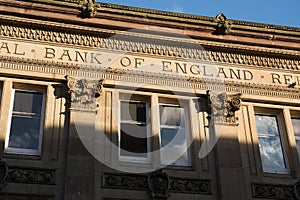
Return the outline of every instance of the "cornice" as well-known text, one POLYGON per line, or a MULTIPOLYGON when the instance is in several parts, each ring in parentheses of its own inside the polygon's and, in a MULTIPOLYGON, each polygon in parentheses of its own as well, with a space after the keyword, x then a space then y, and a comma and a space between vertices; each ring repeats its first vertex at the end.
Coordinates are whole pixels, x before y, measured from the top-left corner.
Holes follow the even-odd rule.
POLYGON ((82 66, 64 63, 25 59, 19 59, 14 57, 0 56, 0 69, 11 70, 17 70, 27 72, 38 72, 44 74, 46 77, 55 74, 63 80, 65 76, 81 77, 96 80, 106 80, 121 81, 133 83, 139 83, 151 85, 160 85, 181 88, 192 88, 196 91, 219 90, 222 87, 226 92, 235 93, 241 93, 245 95, 254 95, 271 97, 293 99, 300 99, 300 93, 299 88, 289 88, 285 86, 258 84, 251 82, 246 82, 230 81, 226 80, 222 81, 213 79, 204 79, 200 77, 184 76, 162 73, 152 72, 148 72, 132 70, 116 68, 107 68, 91 66, 82 66))
POLYGON ((98 28, 90 28, 82 26, 65 24, 53 22, 47 25, 41 24, 39 20, 34 20, 28 21, 21 18, 0 16, 0 37, 10 39, 18 39, 27 41, 42 42, 76 46, 82 48, 98 48, 117 51, 137 53, 146 55, 161 56, 173 58, 188 59, 219 63, 239 65, 246 65, 248 66, 269 69, 298 71, 300 67, 300 51, 266 48, 261 48, 245 45, 241 45, 229 43, 214 42, 202 40, 195 40, 187 38, 179 38, 171 35, 159 36, 146 33, 124 32, 120 32, 121 37, 114 37, 118 32, 116 31, 98 28))
MULTIPOLYGON (((193 23, 214 26, 217 24, 214 17, 200 16, 199 15, 187 14, 157 10, 118 5, 99 2, 95 2, 95 6, 98 12, 103 12, 116 13, 128 15, 132 15, 142 17, 154 18, 164 20, 168 20, 189 23, 193 23)), ((261 32, 282 34, 300 36, 300 28, 284 26, 268 24, 259 23, 236 20, 229 19, 228 21, 232 24, 232 29, 243 29, 252 31, 257 32, 255 31, 261 32)), ((86 0, 29 0, 32 2, 51 4, 55 5, 64 6, 70 6, 76 7, 86 0)), ((25 1, 23 0, 17 0, 20 1, 25 1)))

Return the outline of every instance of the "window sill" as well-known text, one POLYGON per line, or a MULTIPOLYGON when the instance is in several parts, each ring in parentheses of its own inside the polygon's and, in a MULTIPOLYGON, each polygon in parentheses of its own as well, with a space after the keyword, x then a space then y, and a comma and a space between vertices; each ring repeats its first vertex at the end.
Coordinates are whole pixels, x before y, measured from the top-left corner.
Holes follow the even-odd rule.
POLYGON ((193 167, 194 166, 189 166, 175 165, 164 165, 164 169, 170 170, 183 171, 195 171, 193 167))
POLYGON ((280 178, 280 179, 282 178, 289 179, 293 178, 290 172, 283 172, 279 173, 279 172, 277 173, 265 172, 263 173, 264 177, 269 178, 280 178))
POLYGON ((41 156, 39 155, 32 155, 18 154, 8 153, 4 153, 3 158, 10 159, 15 159, 30 160, 41 160, 41 156))

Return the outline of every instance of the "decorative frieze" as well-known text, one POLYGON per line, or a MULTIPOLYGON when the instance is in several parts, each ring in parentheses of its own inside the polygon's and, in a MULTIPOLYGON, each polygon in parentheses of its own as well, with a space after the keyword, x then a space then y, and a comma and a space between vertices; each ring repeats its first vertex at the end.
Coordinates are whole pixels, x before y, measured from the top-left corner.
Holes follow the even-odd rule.
POLYGON ((175 192, 180 193, 180 192, 184 193, 199 194, 205 194, 209 195, 211 194, 210 181, 208 180, 203 180, 187 179, 177 178, 173 177, 172 179, 171 177, 170 192, 175 192))
POLYGON ((6 182, 11 183, 17 183, 36 184, 44 184, 48 185, 55 184, 55 170, 42 169, 28 168, 20 168, 10 167, 8 173, 8 175, 6 179, 6 182))
POLYGON ((210 116, 210 120, 214 123, 220 123, 233 124, 237 125, 238 118, 235 116, 235 112, 239 110, 241 105, 241 100, 240 98, 241 94, 237 94, 229 95, 225 93, 227 92, 217 92, 207 91, 209 108, 211 109, 210 116))
POLYGON ((259 184, 253 183, 252 186, 252 194, 254 198, 273 199, 292 200, 296 199, 296 197, 294 191, 294 186, 292 185, 284 185, 266 184, 259 184))
POLYGON ((146 176, 131 174, 110 174, 107 173, 103 174, 103 187, 108 188, 122 189, 133 190, 146 190, 147 188, 147 178, 146 176))
POLYGON ((204 194, 211 195, 210 180, 194 179, 186 179, 169 176, 164 173, 159 174, 155 173, 147 175, 127 174, 121 174, 103 173, 103 187, 106 188, 122 189, 131 190, 149 190, 153 193, 153 197, 165 198, 167 192, 182 193, 204 194), (159 184, 162 187, 157 188, 159 184))

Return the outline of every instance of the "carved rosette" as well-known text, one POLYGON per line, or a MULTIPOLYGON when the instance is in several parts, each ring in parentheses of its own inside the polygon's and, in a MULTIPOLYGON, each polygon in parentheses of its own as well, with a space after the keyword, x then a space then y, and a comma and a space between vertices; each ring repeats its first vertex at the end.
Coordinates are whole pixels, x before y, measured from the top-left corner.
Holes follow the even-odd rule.
POLYGON ((227 19, 225 15, 221 13, 217 15, 215 20, 213 21, 217 22, 216 29, 214 33, 214 34, 219 35, 225 35, 229 33, 230 31, 230 29, 232 25, 227 19))
POLYGON ((166 200, 168 197, 168 193, 170 186, 170 181, 169 176, 165 173, 162 172, 162 170, 159 170, 152 173, 148 176, 148 187, 151 193, 153 199, 166 200))
POLYGON ((67 76, 66 79, 67 79, 68 93, 69 93, 71 98, 71 102, 70 109, 76 110, 89 111, 96 111, 95 98, 101 97, 101 93, 103 89, 103 80, 95 81, 97 80, 91 80, 84 78, 80 79, 76 79, 73 77, 67 76))
POLYGON ((238 119, 235 115, 235 112, 239 110, 241 105, 241 97, 240 99, 241 94, 237 94, 229 95, 224 92, 217 93, 215 92, 207 91, 208 99, 208 103, 210 110, 210 118, 213 123, 220 123, 233 124, 238 125, 238 119))

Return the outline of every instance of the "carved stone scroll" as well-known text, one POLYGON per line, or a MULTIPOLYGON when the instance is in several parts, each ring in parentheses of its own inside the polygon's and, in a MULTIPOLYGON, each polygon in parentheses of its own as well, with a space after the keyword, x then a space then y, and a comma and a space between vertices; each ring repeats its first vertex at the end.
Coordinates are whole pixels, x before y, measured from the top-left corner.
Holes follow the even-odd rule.
POLYGON ((102 79, 98 81, 94 80, 86 79, 87 78, 76 79, 73 77, 67 76, 66 79, 67 79, 68 93, 70 94, 71 98, 71 104, 70 108, 76 110, 91 111, 95 111, 96 107, 95 102, 95 98, 97 98, 101 96, 101 94, 103 86, 103 81, 102 79))
POLYGON ((6 162, 2 161, 1 160, 0 158, 0 191, 6 186, 5 182, 8 174, 8 166, 6 162))
POLYGON ((235 112, 239 110, 241 105, 241 100, 240 98, 241 94, 237 94, 229 95, 224 92, 220 92, 220 93, 215 92, 207 91, 208 97, 208 103, 209 107, 211 110, 210 115, 210 119, 211 119, 213 123, 217 123, 238 124, 238 119, 235 115, 235 112))

